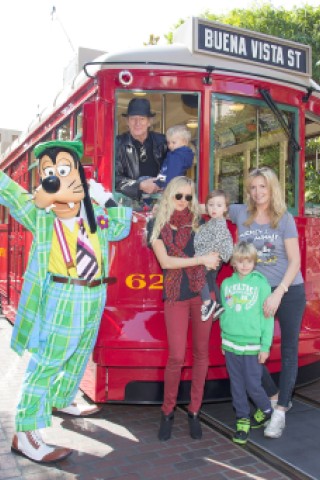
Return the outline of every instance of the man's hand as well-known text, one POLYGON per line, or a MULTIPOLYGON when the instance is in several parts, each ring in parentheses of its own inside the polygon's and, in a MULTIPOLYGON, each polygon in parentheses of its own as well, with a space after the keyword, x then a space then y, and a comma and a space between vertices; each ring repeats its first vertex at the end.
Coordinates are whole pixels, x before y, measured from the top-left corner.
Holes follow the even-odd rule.
POLYGON ((151 194, 159 192, 162 189, 154 182, 158 179, 155 177, 153 178, 147 179, 142 181, 139 186, 139 189, 143 192, 149 194, 151 194))

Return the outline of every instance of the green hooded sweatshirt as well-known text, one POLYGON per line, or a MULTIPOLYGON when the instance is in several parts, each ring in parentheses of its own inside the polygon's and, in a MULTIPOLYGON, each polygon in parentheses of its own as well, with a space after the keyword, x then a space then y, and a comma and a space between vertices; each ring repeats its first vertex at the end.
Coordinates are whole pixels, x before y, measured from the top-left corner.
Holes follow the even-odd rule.
POLYGON ((224 313, 220 317, 220 322, 223 350, 227 350, 239 355, 256 355, 260 352, 269 352, 273 337, 274 321, 274 317, 265 318, 263 312, 263 304, 265 300, 271 293, 271 288, 265 276, 255 270, 241 279, 237 272, 227 278, 222 282, 221 291, 222 304, 225 309, 224 313))

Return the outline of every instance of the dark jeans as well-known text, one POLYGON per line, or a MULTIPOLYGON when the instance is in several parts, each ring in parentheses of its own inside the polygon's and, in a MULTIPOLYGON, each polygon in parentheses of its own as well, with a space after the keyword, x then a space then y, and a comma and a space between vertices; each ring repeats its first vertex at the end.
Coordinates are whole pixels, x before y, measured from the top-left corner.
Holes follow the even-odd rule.
POLYGON ((278 389, 266 367, 263 370, 262 383, 265 390, 269 397, 276 395, 279 391, 278 405, 284 407, 288 407, 295 384, 298 371, 298 348, 299 334, 306 302, 304 283, 294 286, 290 286, 287 293, 283 297, 275 317, 278 317, 281 333, 281 369, 278 389))
POLYGON ((207 300, 211 300, 211 298, 210 291, 214 291, 216 303, 221 304, 220 288, 219 287, 217 283, 217 276, 219 272, 221 267, 220 267, 215 270, 208 270, 206 273, 207 282, 200 292, 201 298, 203 302, 207 300))
POLYGON ((270 410, 271 406, 270 401, 262 385, 262 365, 258 363, 258 355, 237 355, 232 352, 225 351, 225 357, 227 369, 229 375, 233 406, 235 410, 237 418, 250 418, 250 405, 248 399, 248 395, 252 400, 256 407, 264 411, 270 410))

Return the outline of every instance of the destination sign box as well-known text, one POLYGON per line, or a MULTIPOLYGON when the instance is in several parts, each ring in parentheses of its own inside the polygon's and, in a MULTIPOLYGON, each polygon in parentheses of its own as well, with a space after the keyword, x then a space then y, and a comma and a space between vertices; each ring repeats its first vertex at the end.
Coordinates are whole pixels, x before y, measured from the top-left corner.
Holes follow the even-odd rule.
POLYGON ((302 75, 311 75, 311 48, 305 45, 271 36, 214 22, 207 21, 199 18, 194 18, 194 51, 211 55, 218 55, 236 58, 244 61, 249 62, 298 73, 302 75))

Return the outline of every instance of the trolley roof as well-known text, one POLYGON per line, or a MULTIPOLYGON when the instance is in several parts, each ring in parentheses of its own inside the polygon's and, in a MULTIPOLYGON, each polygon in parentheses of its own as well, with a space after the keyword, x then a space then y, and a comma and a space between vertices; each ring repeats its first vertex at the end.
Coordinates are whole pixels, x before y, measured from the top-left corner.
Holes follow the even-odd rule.
POLYGON ((93 62, 89 62, 84 66, 84 70, 74 77, 73 82, 58 92, 51 106, 46 107, 30 124, 28 129, 8 148, 3 157, 23 142, 27 136, 44 122, 46 118, 65 102, 74 91, 89 81, 88 77, 94 77, 98 71, 111 68, 170 70, 200 70, 212 73, 225 73, 232 76, 243 76, 263 78, 272 81, 293 85, 299 89, 315 92, 320 92, 320 86, 311 79, 311 48, 305 45, 285 40, 256 32, 198 18, 191 17, 174 32, 173 44, 162 46, 157 45, 104 54, 100 56, 93 62))

